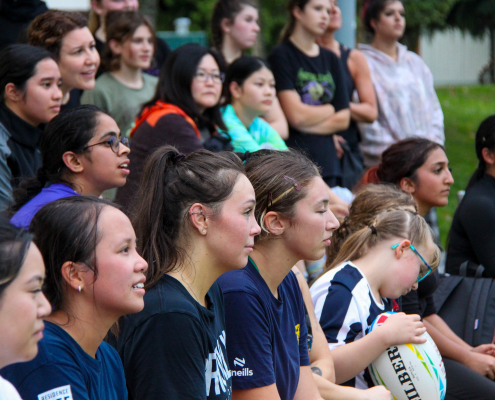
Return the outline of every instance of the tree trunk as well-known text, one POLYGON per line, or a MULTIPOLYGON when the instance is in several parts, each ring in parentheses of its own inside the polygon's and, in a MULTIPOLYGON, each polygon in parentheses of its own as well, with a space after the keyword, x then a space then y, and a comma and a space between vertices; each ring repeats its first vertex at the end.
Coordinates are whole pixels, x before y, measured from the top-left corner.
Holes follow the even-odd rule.
POLYGON ((490 28, 490 58, 489 69, 490 83, 495 83, 495 28, 490 28))

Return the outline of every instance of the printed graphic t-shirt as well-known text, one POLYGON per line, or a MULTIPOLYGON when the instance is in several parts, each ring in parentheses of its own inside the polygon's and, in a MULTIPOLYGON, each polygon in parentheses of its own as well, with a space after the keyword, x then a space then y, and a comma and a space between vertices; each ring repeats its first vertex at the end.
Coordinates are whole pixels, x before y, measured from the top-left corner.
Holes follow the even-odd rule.
MULTIPOLYGON (((268 58, 275 76, 277 92, 288 90, 296 90, 304 104, 317 106, 318 105, 332 104, 337 112, 343 109, 349 108, 349 97, 344 78, 342 67, 339 59, 333 52, 320 47, 320 54, 315 57, 309 57, 292 44, 291 40, 286 40, 274 48, 268 58)), ((341 177, 340 161, 337 157, 332 135, 318 135, 302 132, 289 125, 289 138, 286 142, 290 147, 304 149, 322 169, 322 175, 325 181, 331 177, 341 177)))
POLYGON ((93 400, 97 399, 114 400, 127 400, 127 392, 122 364, 117 353, 111 346, 104 342, 98 348, 95 359, 85 352, 79 345, 68 333, 58 326, 49 322, 45 322, 44 338, 40 341, 38 355, 30 362, 14 364, 1 370, 1 375, 15 386, 23 400, 93 400))
POLYGON ((145 307, 141 312, 127 316, 122 322, 118 340, 112 339, 123 361, 130 400, 229 400, 232 394, 231 377, 227 362, 224 305, 222 293, 216 282, 207 293, 208 309, 199 304, 179 281, 165 274, 158 283, 144 295, 145 307))
MULTIPOLYGON (((311 294, 316 316, 325 334, 331 350, 335 348, 358 340, 366 335, 371 324, 378 315, 387 311, 392 311, 392 301, 384 298, 375 299, 366 277, 362 273, 352 262, 345 262, 321 276, 310 288, 311 294)), ((367 371, 363 371, 356 377, 343 384, 361 389, 366 389, 371 386, 367 371)))
POLYGON ((292 400, 298 386, 300 367, 310 365, 307 344, 307 332, 302 295, 295 276, 291 271, 278 287, 279 299, 275 298, 250 259, 245 268, 223 274, 218 281, 224 293, 227 331, 227 345, 233 389, 249 389, 267 386, 276 383, 281 400, 292 400))

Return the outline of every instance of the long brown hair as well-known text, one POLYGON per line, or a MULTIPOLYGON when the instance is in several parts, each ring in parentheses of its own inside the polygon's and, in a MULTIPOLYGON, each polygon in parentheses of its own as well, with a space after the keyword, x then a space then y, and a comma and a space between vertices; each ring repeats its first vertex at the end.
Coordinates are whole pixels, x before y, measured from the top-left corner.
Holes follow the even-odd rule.
POLYGON ((395 238, 409 239, 414 246, 419 247, 433 248, 433 257, 429 264, 434 269, 438 266, 440 259, 440 250, 433 240, 431 229, 423 218, 419 214, 403 210, 390 210, 378 214, 370 226, 366 226, 350 235, 344 243, 333 262, 329 265, 328 269, 332 269, 344 262, 358 259, 369 253, 377 244, 395 238))
POLYGON ((287 23, 282 32, 280 41, 286 41, 292 34, 295 28, 296 24, 296 20, 293 14, 293 11, 296 7, 303 11, 305 7, 311 0, 289 0, 287 7, 288 19, 287 23))
POLYGON ((171 146, 163 146, 155 151, 149 158, 143 172, 141 186, 137 196, 140 200, 133 219, 140 253, 148 263, 146 287, 150 288, 156 284, 162 276, 171 271, 181 264, 187 255, 184 249, 179 246, 179 242, 186 233, 184 228, 188 218, 188 211, 192 204, 200 203, 210 207, 214 215, 220 212, 223 203, 231 194, 238 176, 244 173, 240 159, 233 152, 213 153, 203 149, 184 156, 171 146))
POLYGON ((386 210, 399 210, 407 208, 417 211, 417 207, 411 194, 405 192, 393 185, 381 184, 378 185, 370 184, 363 187, 357 194, 351 205, 348 217, 339 219, 340 225, 338 229, 332 235, 331 245, 327 249, 327 268, 336 257, 340 249, 349 236, 353 233, 371 224, 377 214, 386 210))

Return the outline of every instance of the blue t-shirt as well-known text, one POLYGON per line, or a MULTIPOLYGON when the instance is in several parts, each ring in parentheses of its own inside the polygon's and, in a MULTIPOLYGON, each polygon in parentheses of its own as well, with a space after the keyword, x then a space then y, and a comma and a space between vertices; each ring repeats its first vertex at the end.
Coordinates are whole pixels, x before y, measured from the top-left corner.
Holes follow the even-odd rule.
POLYGON ((244 152, 248 151, 253 152, 263 149, 282 150, 288 150, 287 146, 276 130, 271 127, 267 122, 259 117, 255 117, 248 129, 245 126, 238 117, 232 105, 228 104, 222 111, 222 118, 227 128, 235 152, 244 152))
POLYGON ((245 268, 223 274, 218 281, 224 294, 226 319, 227 351, 232 377, 233 389, 249 389, 267 386, 276 383, 281 400, 293 400, 299 381, 300 367, 310 365, 307 343, 307 331, 302 294, 294 274, 290 272, 278 287, 279 299, 275 298, 250 259, 245 268))
POLYGON ((57 325, 49 322, 45 322, 44 338, 39 342, 39 351, 35 359, 29 362, 10 365, 1 370, 1 375, 15 386, 23 400, 127 400, 127 392, 122 364, 117 352, 106 342, 102 342, 96 353, 96 360, 87 354, 69 334, 57 325))
POLYGON ((17 211, 10 221, 14 225, 19 228, 28 229, 35 214, 44 206, 49 203, 62 198, 78 195, 80 195, 68 186, 64 184, 52 184, 47 188, 43 188, 39 194, 34 197, 17 211))
MULTIPOLYGON (((310 289, 315 312, 329 344, 331 351, 335 348, 358 340, 365 336, 374 319, 380 314, 387 311, 392 311, 392 301, 385 298, 376 299, 365 276, 353 263, 348 261, 332 269, 317 279, 310 289)), ((361 389, 368 389, 370 382, 363 371, 356 377, 343 384, 361 389)))

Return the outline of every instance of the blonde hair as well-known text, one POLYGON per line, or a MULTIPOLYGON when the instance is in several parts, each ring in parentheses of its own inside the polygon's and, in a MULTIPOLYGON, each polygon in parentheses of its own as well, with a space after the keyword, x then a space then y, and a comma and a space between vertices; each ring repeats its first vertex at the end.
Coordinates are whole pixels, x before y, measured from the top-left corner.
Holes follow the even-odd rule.
POLYGON ((440 259, 440 250, 434 241, 431 229, 423 218, 418 213, 402 210, 393 210, 380 213, 371 224, 360 229, 349 236, 328 269, 332 269, 344 262, 358 259, 366 255, 379 243, 395 238, 400 238, 410 240, 415 247, 433 248, 433 255, 429 264, 434 269, 438 266, 440 259))

